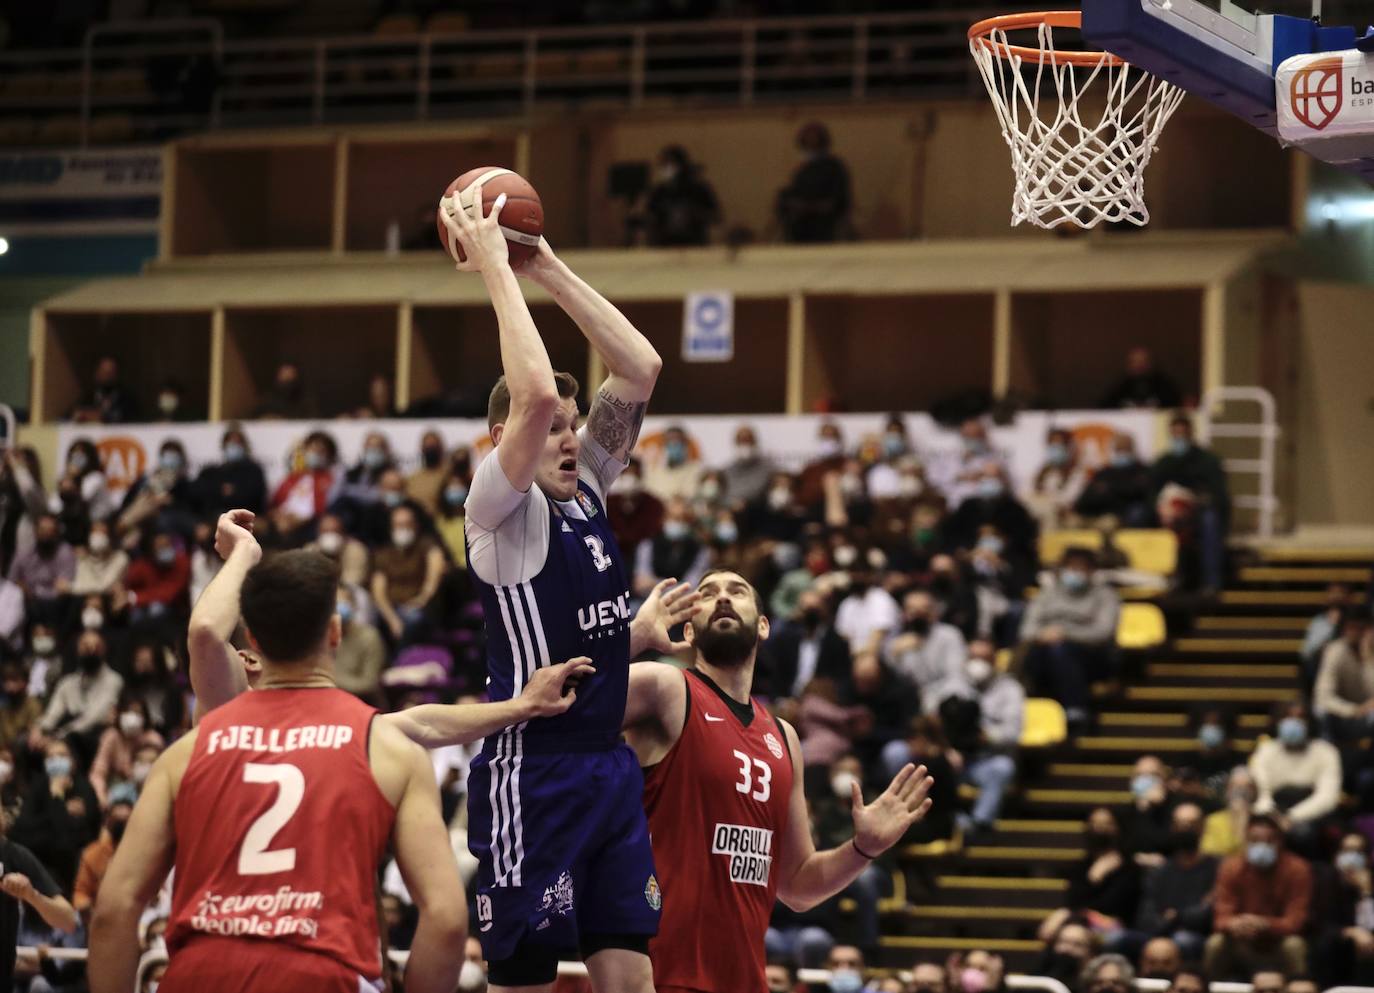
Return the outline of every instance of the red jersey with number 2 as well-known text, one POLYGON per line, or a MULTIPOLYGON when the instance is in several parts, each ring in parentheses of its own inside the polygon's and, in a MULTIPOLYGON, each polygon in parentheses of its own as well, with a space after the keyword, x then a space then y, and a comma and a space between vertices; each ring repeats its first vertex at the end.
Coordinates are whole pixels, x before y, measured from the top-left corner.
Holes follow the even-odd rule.
MULTIPOLYGON (((381 965, 375 891, 378 868, 394 824, 395 810, 376 784, 368 757, 369 730, 376 711, 348 693, 331 687, 250 691, 205 715, 175 799, 176 858, 172 911, 167 938, 174 978, 179 952, 195 951, 198 943, 221 949, 231 943, 255 961, 268 952, 283 962, 301 963, 303 953, 326 957, 368 981, 380 977, 381 965)), ((218 956, 217 973, 234 973, 236 960, 232 953, 218 956)), ((217 957, 191 954, 185 960, 198 962, 217 957)))
POLYGON ((709 678, 693 670, 684 673, 687 691, 687 716, 680 738, 658 765, 646 770, 644 798, 663 903, 659 934, 649 945, 656 985, 720 993, 749 993, 766 990, 764 940, 778 888, 777 864, 788 826, 793 767, 784 730, 759 701, 753 701, 748 710, 726 697, 709 678))

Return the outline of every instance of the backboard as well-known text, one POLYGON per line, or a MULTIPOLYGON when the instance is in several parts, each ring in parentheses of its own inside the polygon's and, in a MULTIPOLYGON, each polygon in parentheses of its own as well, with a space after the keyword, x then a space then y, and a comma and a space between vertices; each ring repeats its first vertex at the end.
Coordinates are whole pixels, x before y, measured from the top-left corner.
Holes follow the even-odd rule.
MULTIPOLYGON (((1281 140, 1374 181, 1374 102, 1351 89, 1374 84, 1374 39, 1358 38, 1354 26, 1331 27, 1313 15, 1322 13, 1319 0, 1086 0, 1082 4, 1082 33, 1088 43, 1100 47, 1232 113, 1281 140)), ((1356 13, 1357 5, 1327 3, 1326 18, 1356 13)))

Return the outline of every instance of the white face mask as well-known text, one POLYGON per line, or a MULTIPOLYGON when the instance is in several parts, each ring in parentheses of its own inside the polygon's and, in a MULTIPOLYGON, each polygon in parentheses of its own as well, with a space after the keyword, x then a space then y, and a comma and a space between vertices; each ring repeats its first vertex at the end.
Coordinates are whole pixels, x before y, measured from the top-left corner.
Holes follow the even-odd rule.
POLYGON ((318 543, 322 551, 331 556, 339 553, 344 543, 343 535, 338 532, 321 532, 318 537, 318 543))
POLYGON ((481 965, 476 962, 468 960, 462 964, 458 979, 458 991, 474 991, 482 989, 486 981, 486 974, 481 965))
POLYGON ((983 658, 972 658, 967 662, 966 673, 971 682, 977 685, 981 685, 992 677, 994 670, 993 664, 983 658))
POLYGON ((748 461, 753 459, 757 453, 757 446, 751 443, 737 443, 735 446, 735 456, 738 461, 748 461))
POLYGON ((404 528, 395 528, 392 533, 392 539, 394 544, 399 548, 408 548, 414 543, 416 535, 414 529, 404 528))
POLYGON ((768 502, 770 507, 774 510, 780 510, 788 506, 791 501, 791 493, 789 489, 780 487, 769 490, 768 497, 768 502))
POLYGON ((0 782, 8 782, 11 778, 13 771, 13 766, 11 762, 5 761, 0 761, 0 782))
POLYGON ((108 533, 101 531, 94 531, 89 535, 88 544, 89 550, 93 553, 98 554, 102 554, 109 550, 110 546, 110 539, 108 533))
POLYGON ((818 443, 818 451, 822 458, 831 458, 841 455, 843 450, 841 441, 837 439, 828 437, 826 438, 821 438, 818 443))
POLYGON ((36 655, 45 657, 51 655, 55 650, 55 639, 49 636, 38 636, 33 639, 33 649, 36 655))
POLYGON ((103 614, 99 609, 92 607, 87 607, 82 612, 81 618, 83 628, 87 630, 97 630, 102 627, 104 620, 103 614))
POLYGON ((133 782, 141 786, 147 779, 150 773, 152 767, 150 763, 144 762, 135 762, 132 767, 131 774, 133 782))
POLYGON ((143 716, 136 712, 130 711, 119 715, 118 721, 121 732, 130 736, 135 735, 143 731, 144 727, 144 721, 143 716))
POLYGON ((852 787, 860 782, 855 774, 846 770, 835 773, 831 779, 832 788, 836 796, 841 799, 850 799, 852 795, 852 787))

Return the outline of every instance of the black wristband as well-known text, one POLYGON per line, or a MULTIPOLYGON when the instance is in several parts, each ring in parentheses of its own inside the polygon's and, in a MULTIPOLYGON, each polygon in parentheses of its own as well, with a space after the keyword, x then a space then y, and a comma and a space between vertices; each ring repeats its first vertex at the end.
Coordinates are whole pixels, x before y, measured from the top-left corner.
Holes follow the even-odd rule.
POLYGON ((851 843, 855 851, 862 857, 869 861, 874 861, 877 856, 870 855, 866 853, 858 846, 856 837, 851 838, 851 843))

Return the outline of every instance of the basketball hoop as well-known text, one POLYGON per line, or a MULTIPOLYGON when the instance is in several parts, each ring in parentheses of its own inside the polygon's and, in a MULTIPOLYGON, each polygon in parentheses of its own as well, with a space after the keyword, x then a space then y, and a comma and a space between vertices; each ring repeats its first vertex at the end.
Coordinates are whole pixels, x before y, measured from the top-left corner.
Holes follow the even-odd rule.
POLYGON ((1025 222, 1048 229, 1067 223, 1090 229, 1103 221, 1128 221, 1140 226, 1148 222, 1143 175, 1162 130, 1184 96, 1184 91, 1105 52, 1055 50, 1054 28, 1080 29, 1081 13, 1077 10, 1006 15, 977 22, 969 30, 970 49, 992 98, 1005 139, 1012 153, 1015 184, 1012 206, 1012 226, 1025 222), (1010 43, 1007 32, 1037 30, 1038 46, 1027 47, 1010 43))

